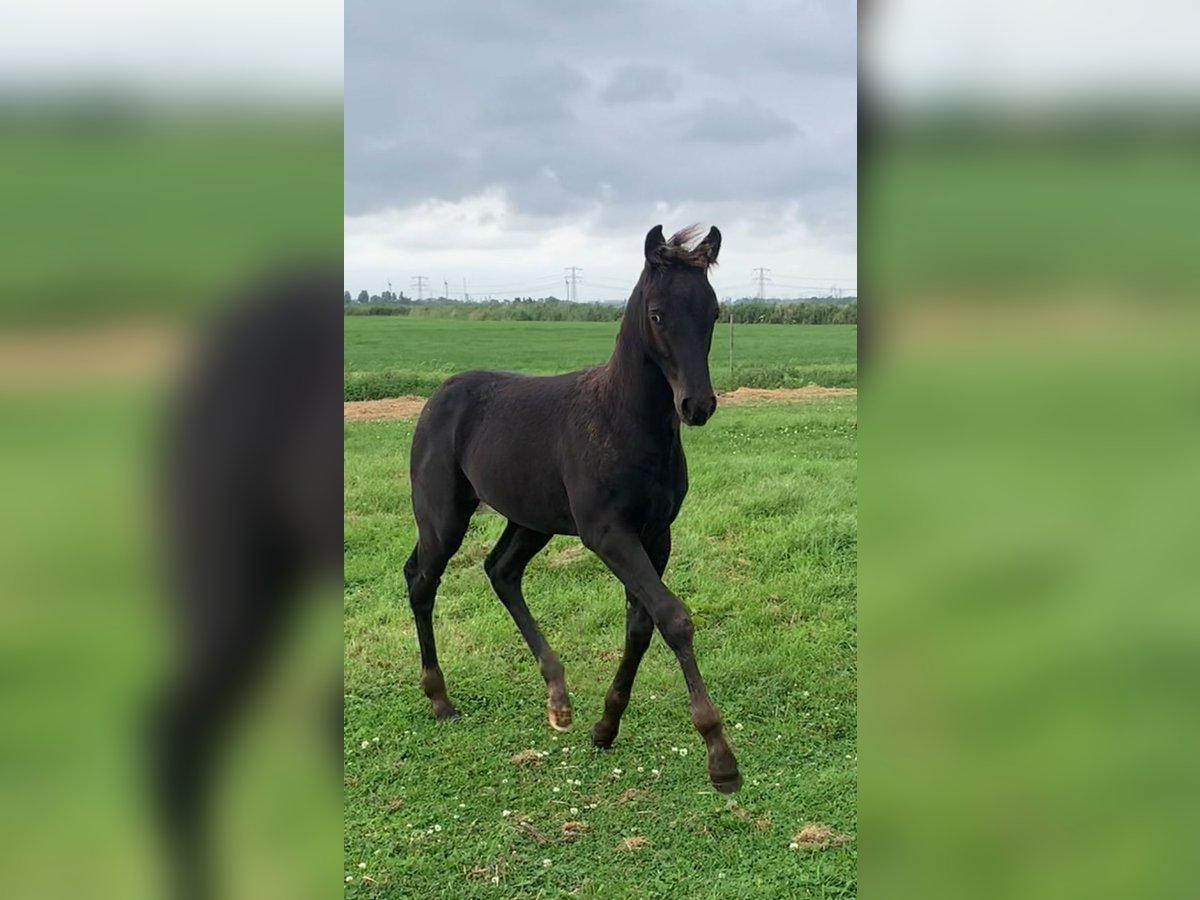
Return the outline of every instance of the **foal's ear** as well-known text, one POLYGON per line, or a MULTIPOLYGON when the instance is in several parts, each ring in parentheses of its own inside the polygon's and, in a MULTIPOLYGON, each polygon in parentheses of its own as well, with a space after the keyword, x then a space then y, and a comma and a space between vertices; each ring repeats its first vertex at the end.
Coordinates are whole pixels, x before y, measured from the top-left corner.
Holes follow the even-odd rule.
POLYGON ((720 248, 722 237, 720 232, 717 227, 713 226, 702 242, 696 247, 696 251, 702 253, 710 265, 716 263, 720 248))
POLYGON ((660 264, 664 261, 663 252, 666 246, 666 241, 663 230, 663 226, 660 224, 651 229, 648 233, 645 240, 645 257, 647 261, 653 264, 660 264))

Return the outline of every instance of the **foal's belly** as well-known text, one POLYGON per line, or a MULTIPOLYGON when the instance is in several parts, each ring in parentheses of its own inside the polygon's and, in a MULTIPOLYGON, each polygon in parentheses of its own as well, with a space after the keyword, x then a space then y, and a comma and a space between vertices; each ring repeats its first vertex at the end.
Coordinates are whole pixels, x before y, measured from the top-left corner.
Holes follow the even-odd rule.
POLYGON ((540 459, 537 453, 499 452, 464 461, 463 470, 480 500, 502 515, 518 524, 544 533, 578 535, 578 530, 571 514, 569 500, 561 479, 548 460, 540 459))
POLYGON ((568 508, 543 507, 523 501, 525 499, 502 496, 497 496, 493 498, 481 497, 481 500, 506 518, 522 526, 547 534, 578 535, 579 531, 568 508))

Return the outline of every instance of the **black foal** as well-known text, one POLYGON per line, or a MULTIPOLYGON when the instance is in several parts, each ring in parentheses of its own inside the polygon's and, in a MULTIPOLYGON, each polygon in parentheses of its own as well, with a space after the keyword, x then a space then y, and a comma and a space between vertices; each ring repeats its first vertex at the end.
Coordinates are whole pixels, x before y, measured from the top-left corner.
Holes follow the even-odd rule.
POLYGON ((548 687, 549 724, 561 731, 571 724, 571 708, 560 661, 544 639, 522 596, 521 581, 527 564, 555 534, 576 535, 605 562, 627 589, 626 647, 591 739, 597 746, 612 746, 637 670, 656 626, 678 659, 689 690, 692 721, 706 742, 709 776, 716 789, 729 793, 740 787, 741 775, 693 655, 693 626, 687 607, 661 581, 670 555, 670 529, 689 487, 679 424, 704 425, 717 407, 707 361, 719 306, 706 271, 717 259, 722 237, 715 227, 697 243, 698 230, 689 228, 666 240, 660 225, 646 235, 644 269, 628 300, 612 357, 602 366, 563 375, 538 377, 496 372, 470 372, 448 379, 430 399, 417 424, 411 455, 412 496, 419 538, 405 569, 421 652, 421 684, 440 720, 456 717, 438 663, 431 619, 436 591, 448 561, 459 548, 472 514, 482 500, 510 521, 484 565, 490 580, 536 657, 548 687))

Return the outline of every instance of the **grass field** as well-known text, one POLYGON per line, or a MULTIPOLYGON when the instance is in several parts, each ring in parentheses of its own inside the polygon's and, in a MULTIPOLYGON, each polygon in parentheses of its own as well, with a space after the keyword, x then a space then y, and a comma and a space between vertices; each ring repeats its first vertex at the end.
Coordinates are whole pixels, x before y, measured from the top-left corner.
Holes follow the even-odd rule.
POLYGON ((0 171, 22 173, 4 184, 4 208, 20 212, 1 218, 0 319, 6 326, 51 322, 72 324, 147 315, 185 321, 212 308, 233 287, 294 259, 331 264, 341 256, 342 149, 340 108, 320 117, 257 115, 187 113, 186 108, 175 114, 56 121, 10 120, 0 108, 0 171))
MULTIPOLYGON (((856 895, 856 398, 800 403, 722 408, 706 428, 685 431, 693 487, 674 531, 674 553, 665 579, 694 611, 698 660, 725 721, 746 782, 732 800, 713 791, 707 783, 702 743, 690 725, 686 690, 675 660, 657 636, 642 665, 616 746, 606 753, 590 747, 586 730, 598 716, 623 640, 624 598, 617 581, 575 539, 557 538, 531 565, 524 584, 530 606, 565 665, 575 708, 575 728, 560 736, 545 724, 545 686, 513 622, 489 588, 480 564, 504 525, 496 514, 479 514, 442 582, 435 624, 448 690, 464 716, 450 725, 436 723, 417 684, 418 654, 401 568, 414 540, 406 475, 411 419, 345 425, 345 889, 347 897, 847 897, 856 895), (840 846, 789 845, 807 823, 820 823, 852 838, 840 846), (532 748, 546 755, 519 764, 511 757, 532 748)), ((509 366, 545 367, 606 348, 612 332, 550 323, 567 343, 521 345, 524 357, 504 356, 509 366)), ((347 321, 347 368, 385 360, 389 336, 415 341, 406 321, 347 321), (357 325, 397 329, 353 333, 357 325)), ((429 322, 429 359, 452 359, 449 339, 464 323, 429 322)), ((829 359, 841 359, 836 330, 814 327, 829 359)), ((472 343, 475 364, 499 362, 495 344, 472 343)), ((805 333, 800 327, 778 327, 764 341, 805 333)), ((483 323, 503 336, 505 323, 483 323)))
MULTIPOLYGON (((471 368, 496 368, 535 373, 564 372, 604 362, 612 350, 618 323, 466 321, 388 317, 347 317, 344 321, 345 345, 345 400, 362 400, 409 394, 428 395, 447 376, 471 368)), ((811 383, 833 387, 856 386, 856 325, 735 325, 735 368, 732 383, 729 377, 727 325, 721 324, 715 334, 710 361, 715 386, 721 390, 737 387, 796 387, 811 383)))
MULTIPOLYGON (((4 897, 84 897, 148 900, 168 896, 159 854, 162 846, 149 792, 148 713, 173 656, 172 619, 163 592, 154 489, 159 460, 161 396, 152 389, 105 383, 20 387, 0 381, 0 487, 11 514, 0 520, 0 614, 0 655, 15 675, 0 696, 0 751, 6 763, 0 776, 0 830, 5 836, 4 897)), ((217 767, 212 823, 220 885, 219 897, 324 897, 340 869, 340 799, 323 703, 342 666, 337 604, 309 603, 293 620, 217 767)))

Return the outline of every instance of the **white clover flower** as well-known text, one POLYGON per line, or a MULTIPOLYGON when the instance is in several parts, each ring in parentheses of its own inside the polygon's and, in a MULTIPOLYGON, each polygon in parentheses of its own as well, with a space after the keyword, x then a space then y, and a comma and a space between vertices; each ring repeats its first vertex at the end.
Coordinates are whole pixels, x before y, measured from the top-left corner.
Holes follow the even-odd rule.
POLYGON ((361 870, 365 870, 366 868, 366 863, 364 862, 360 862, 357 867, 361 870))
POLYGON ((569 812, 573 815, 578 815, 579 811, 577 807, 572 807, 569 812))
POLYGON ((348 883, 353 881, 353 876, 351 875, 347 875, 344 880, 348 883))
POLYGON ((511 815, 511 811, 507 809, 506 809, 501 812, 502 817, 508 817, 511 815))
POLYGON ((370 744, 371 743, 367 740, 363 740, 361 744, 361 749, 365 749, 369 748, 370 744))
POLYGON ((548 858, 543 858, 542 863, 543 867, 550 867, 552 864, 552 860, 548 858))
POLYGON ((743 730, 743 724, 739 722, 734 725, 735 730, 743 730))
POLYGON ((791 842, 788 846, 789 851, 790 850, 797 850, 799 845, 795 842, 791 842))
POLYGON ((659 769, 655 768, 654 767, 651 771, 654 776, 660 776, 661 773, 659 769))
POLYGON ((680 756, 686 756, 688 752, 688 748, 680 748, 679 752, 680 756))

